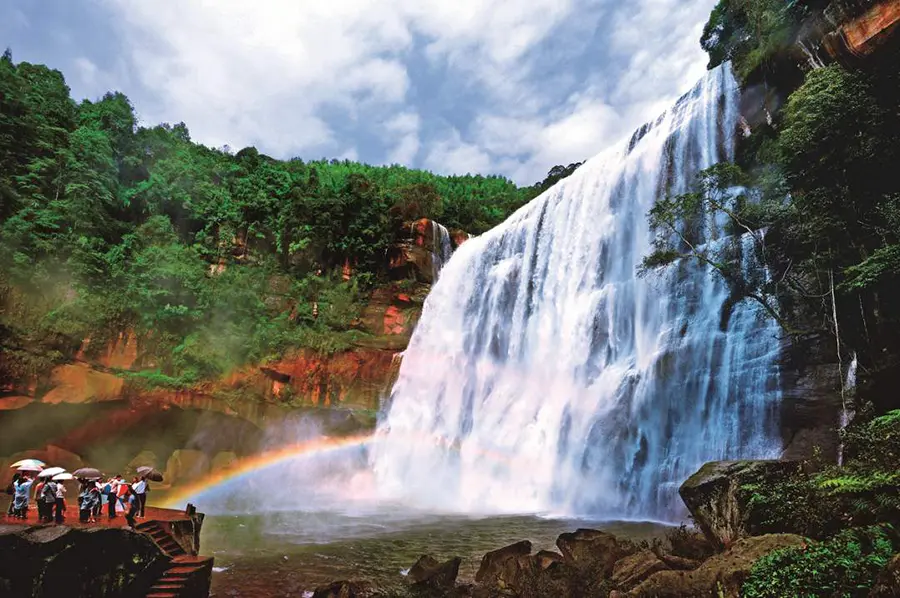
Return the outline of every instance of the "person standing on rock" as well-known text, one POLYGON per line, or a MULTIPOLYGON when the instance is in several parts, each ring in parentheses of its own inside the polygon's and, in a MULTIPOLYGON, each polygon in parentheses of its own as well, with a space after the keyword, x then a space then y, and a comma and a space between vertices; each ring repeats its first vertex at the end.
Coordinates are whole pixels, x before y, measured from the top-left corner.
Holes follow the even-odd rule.
POLYGON ((121 475, 117 475, 116 477, 118 484, 116 492, 118 501, 121 505, 123 511, 127 511, 128 506, 126 502, 131 488, 130 484, 124 480, 121 475))
POLYGON ((11 517, 14 515, 15 495, 15 486, 16 482, 20 479, 21 475, 20 473, 16 472, 13 477, 10 483, 7 487, 6 492, 10 497, 10 501, 7 512, 7 517, 11 517))
POLYGON ((22 519, 26 519, 27 515, 29 498, 30 493, 33 482, 25 473, 15 482, 14 497, 14 513, 17 518, 22 519))
POLYGON ((127 508, 128 509, 125 515, 126 521, 130 528, 134 529, 136 524, 135 517, 138 511, 138 501, 137 496, 131 487, 126 484, 126 493, 124 497, 124 501, 127 508))
POLYGON ((121 484, 121 474, 109 479, 103 493, 107 496, 108 503, 108 516, 110 520, 116 517, 116 505, 118 498, 119 485, 121 484))
POLYGON ((38 499, 45 504, 43 504, 43 514, 42 521, 51 522, 54 516, 54 506, 58 507, 57 500, 57 486, 59 485, 51 480, 46 481, 44 484, 38 499))
POLYGON ((137 517, 142 519, 145 517, 146 493, 148 484, 146 479, 143 475, 139 480, 136 478, 134 483, 132 489, 137 497, 138 505, 138 510, 137 517))
POLYGON ((33 488, 34 492, 34 501, 37 507, 38 522, 43 522, 47 520, 46 508, 46 504, 43 498, 43 488, 46 484, 45 480, 38 478, 37 483, 33 488))
POLYGON ((79 480, 80 486, 78 498, 79 500, 79 521, 82 523, 86 523, 90 522, 93 509, 93 497, 91 491, 95 487, 94 483, 83 480, 79 480))
POLYGON ((65 496, 67 490, 62 482, 56 483, 55 496, 56 513, 55 520, 56 524, 62 524, 64 521, 66 506, 65 496))
POLYGON ((93 502, 90 522, 96 522, 96 520, 100 518, 102 511, 102 490, 103 488, 100 479, 94 482, 90 482, 92 486, 91 493, 93 496, 93 502))

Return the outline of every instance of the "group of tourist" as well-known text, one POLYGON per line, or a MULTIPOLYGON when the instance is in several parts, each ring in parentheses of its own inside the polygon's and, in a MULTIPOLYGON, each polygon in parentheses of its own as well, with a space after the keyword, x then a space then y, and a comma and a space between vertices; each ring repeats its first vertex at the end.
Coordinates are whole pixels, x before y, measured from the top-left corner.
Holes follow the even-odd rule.
MULTIPOLYGON (((107 507, 108 518, 111 520, 117 517, 117 509, 121 507, 128 525, 134 529, 136 519, 145 517, 146 496, 150 489, 146 476, 134 477, 131 483, 126 482, 121 475, 117 475, 104 482, 99 479, 77 478, 80 485, 78 497, 79 521, 83 523, 95 523, 101 515, 104 503, 107 507)), ((27 519, 32 497, 35 503, 39 522, 52 523, 60 524, 64 522, 67 509, 66 488, 62 482, 34 477, 28 472, 16 472, 6 491, 12 496, 6 516, 21 519, 27 519)))

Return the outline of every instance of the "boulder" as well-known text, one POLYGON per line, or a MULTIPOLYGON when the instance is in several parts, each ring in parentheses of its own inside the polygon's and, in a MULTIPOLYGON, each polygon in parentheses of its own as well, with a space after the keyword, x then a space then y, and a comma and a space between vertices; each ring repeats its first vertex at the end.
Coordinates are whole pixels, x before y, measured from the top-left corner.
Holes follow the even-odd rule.
POLYGON ((373 591, 367 584, 348 581, 337 581, 325 586, 317 587, 313 593, 312 598, 368 598, 374 595, 373 591))
POLYGON ((418 589, 427 589, 439 591, 451 589, 455 584, 461 562, 461 557, 455 557, 442 563, 429 555, 424 555, 410 568, 409 575, 413 588, 418 589))
POLYGON ((694 520, 710 542, 720 549, 730 546, 734 541, 749 535, 750 520, 747 502, 748 493, 741 491, 742 486, 750 484, 772 484, 785 479, 800 472, 800 462, 769 460, 765 461, 724 461, 707 463, 683 483, 679 492, 694 520))
POLYGON ((701 563, 701 561, 682 557, 676 555, 659 552, 656 556, 669 568, 675 570, 695 570, 701 563))
POLYGON ((148 450, 144 450, 130 460, 126 468, 127 473, 133 472, 137 470, 137 468, 145 466, 157 469, 159 465, 159 460, 157 456, 154 452, 148 450))
POLYGON ((771 534, 738 540, 727 552, 713 556, 693 571, 661 571, 652 575, 625 595, 632 598, 739 598, 740 589, 747 578, 754 563, 760 558, 778 549, 801 546, 809 542, 804 537, 789 534, 771 534))
POLYGON ((869 593, 869 598, 890 598, 900 596, 900 554, 896 554, 879 575, 874 586, 869 593))
POLYGON ((597 530, 587 529, 579 529, 575 532, 561 534, 555 542, 562 554, 565 563, 582 572, 607 578, 611 577, 616 561, 637 551, 636 547, 629 541, 620 540, 614 535, 597 530))
POLYGON ((558 553, 541 549, 534 557, 536 563, 541 570, 545 570, 546 569, 555 563, 560 563, 564 562, 564 557, 558 553))
POLYGON ((559 554, 543 551, 537 555, 523 555, 507 559, 504 563, 501 571, 496 580, 492 596, 501 595, 512 595, 518 598, 534 598, 576 596, 580 598, 605 598, 608 589, 602 580, 599 587, 590 580, 581 580, 577 570, 566 564, 559 554))
POLYGON ((632 589, 655 573, 669 569, 669 567, 650 550, 645 549, 623 558, 616 562, 613 569, 611 581, 620 589, 626 591, 632 589))
POLYGON ((156 576, 163 571, 169 560, 147 535, 136 533, 120 528, 108 528, 104 527, 77 529, 66 526, 40 526, 0 525, 0 554, 16 556, 0 560, 0 596, 104 596, 109 598, 143 595, 156 576))
POLYGON ((54 369, 51 375, 51 381, 53 388, 42 397, 41 401, 48 404, 69 403, 89 403, 121 399, 124 379, 111 373, 95 370, 88 363, 78 362, 60 366, 54 369))
POLYGON ((531 541, 524 540, 490 552, 486 553, 482 559, 480 566, 475 577, 476 582, 489 587, 494 585, 504 568, 506 561, 520 557, 530 555, 532 547, 531 541))
POLYGON ((219 451, 212 460, 210 467, 212 471, 221 471, 226 470, 234 465, 238 460, 237 454, 232 451, 219 451))
POLYGON ((173 483, 195 479, 204 475, 209 472, 210 466, 208 457, 201 451, 186 449, 181 449, 173 452, 167 462, 165 477, 167 482, 173 483))
POLYGON ((671 547, 671 554, 674 556, 699 562, 704 560, 715 554, 716 548, 706 537, 704 533, 695 529, 684 526, 666 535, 671 547))

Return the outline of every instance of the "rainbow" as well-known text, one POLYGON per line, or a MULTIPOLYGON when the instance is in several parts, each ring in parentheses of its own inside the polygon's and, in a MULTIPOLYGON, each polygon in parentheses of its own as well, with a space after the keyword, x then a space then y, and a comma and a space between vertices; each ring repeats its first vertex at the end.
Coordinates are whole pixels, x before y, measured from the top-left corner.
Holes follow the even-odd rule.
MULTIPOLYGON (((186 501, 241 477, 300 457, 307 457, 325 454, 350 447, 363 447, 384 432, 376 432, 368 434, 345 437, 321 437, 316 439, 289 445, 270 451, 240 459, 224 470, 213 472, 189 484, 175 488, 161 503, 154 505, 165 508, 178 509, 184 508, 186 501)), ((483 457, 507 466, 528 468, 527 462, 517 463, 513 456, 494 450, 479 449, 475 451, 483 457)), ((459 446, 443 437, 435 437, 422 434, 411 434, 408 439, 414 442, 439 444, 449 451, 459 452, 459 446)))
POLYGON ((166 508, 178 509, 183 508, 186 501, 197 495, 208 491, 248 474, 301 457, 319 455, 347 448, 365 446, 375 437, 371 434, 346 437, 324 437, 309 441, 293 444, 238 460, 228 468, 221 471, 213 472, 194 482, 174 489, 159 506, 166 508))

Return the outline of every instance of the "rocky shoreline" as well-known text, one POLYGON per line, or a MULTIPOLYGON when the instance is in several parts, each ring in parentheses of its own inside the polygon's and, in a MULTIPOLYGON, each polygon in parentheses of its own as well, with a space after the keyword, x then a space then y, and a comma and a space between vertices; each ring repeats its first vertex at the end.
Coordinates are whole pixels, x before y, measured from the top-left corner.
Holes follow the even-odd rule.
MULTIPOLYGON (((459 581, 460 556, 442 562, 425 554, 409 569, 406 588, 380 588, 364 580, 342 580, 316 589, 312 598, 397 598, 404 597, 453 598, 737 598, 747 596, 785 596, 773 588, 772 593, 748 593, 746 585, 758 585, 752 576, 766 575, 759 565, 772 558, 823 554, 826 560, 837 542, 823 529, 806 535, 798 533, 767 533, 758 510, 759 495, 751 491, 761 483, 770 489, 800 482, 813 466, 810 462, 772 460, 710 462, 682 484, 679 492, 689 510, 696 528, 673 528, 664 539, 637 542, 595 529, 581 529, 560 535, 555 542, 559 552, 541 550, 533 554, 531 541, 523 540, 484 554, 473 583, 459 581)), ((864 596, 879 598, 900 595, 900 554, 896 554, 879 571, 873 587, 857 587, 854 593, 811 593, 807 595, 864 596)), ((849 526, 844 533, 857 534, 850 543, 865 544, 865 536, 875 534, 896 553, 900 545, 900 536, 890 522, 883 520, 863 529, 849 526)), ((840 500, 819 506, 839 509, 840 500)), ((859 557, 863 562, 870 557, 862 546, 859 557)), ((786 531, 794 529, 785 521, 780 525, 786 531)), ((829 568, 827 560, 819 564, 829 568)))

